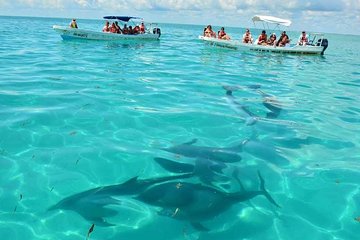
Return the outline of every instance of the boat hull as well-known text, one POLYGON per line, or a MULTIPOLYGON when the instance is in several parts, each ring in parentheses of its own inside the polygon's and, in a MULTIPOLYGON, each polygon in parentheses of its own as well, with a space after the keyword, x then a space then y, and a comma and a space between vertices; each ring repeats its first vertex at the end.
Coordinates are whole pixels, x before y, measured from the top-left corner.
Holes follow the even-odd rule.
POLYGON ((93 40, 115 41, 119 41, 124 40, 122 41, 131 40, 155 40, 160 38, 160 33, 146 33, 142 34, 130 35, 110 33, 100 32, 88 30, 79 29, 60 26, 54 25, 53 28, 64 40, 72 40, 76 39, 93 40))
POLYGON ((278 53, 301 54, 306 54, 319 55, 323 54, 324 48, 323 46, 315 46, 311 45, 301 46, 297 45, 281 47, 273 46, 267 46, 251 44, 242 43, 241 41, 235 40, 223 40, 219 39, 200 36, 199 35, 199 39, 217 46, 225 47, 239 50, 244 51, 270 52, 274 53, 278 53))

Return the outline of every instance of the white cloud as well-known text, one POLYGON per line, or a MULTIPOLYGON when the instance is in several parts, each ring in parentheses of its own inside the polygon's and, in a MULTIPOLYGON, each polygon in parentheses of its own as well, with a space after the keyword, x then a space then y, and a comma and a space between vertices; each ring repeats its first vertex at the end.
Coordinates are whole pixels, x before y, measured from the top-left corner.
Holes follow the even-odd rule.
POLYGON ((90 6, 87 0, 75 0, 75 2, 79 5, 83 7, 90 7, 90 6))
POLYGON ((208 9, 227 10, 235 11, 242 10, 253 10, 264 11, 269 10, 278 12, 285 11, 308 10, 331 11, 340 11, 344 8, 350 9, 355 6, 358 10, 360 4, 360 0, 330 0, 326 1, 320 0, 290 0, 286 1, 280 0, 265 1, 261 0, 147 0, 149 1, 143 0, 3 0, 0 2, 4 5, 12 3, 13 5, 43 8, 59 8, 76 6, 86 8, 99 8, 111 10, 115 9, 118 10, 124 9, 125 10, 133 9, 140 10, 161 10, 174 11, 178 10, 201 11, 208 9))

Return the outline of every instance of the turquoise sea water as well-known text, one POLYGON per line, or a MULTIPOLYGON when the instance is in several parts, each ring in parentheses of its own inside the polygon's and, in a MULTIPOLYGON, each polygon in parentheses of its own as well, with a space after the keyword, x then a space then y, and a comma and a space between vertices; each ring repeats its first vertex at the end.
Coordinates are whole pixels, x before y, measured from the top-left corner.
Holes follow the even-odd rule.
MULTIPOLYGON (((281 208, 276 207, 263 196, 257 196, 248 201, 238 202, 215 217, 200 222, 209 232, 198 231, 189 224, 197 220, 180 221, 160 214, 161 208, 134 200, 132 196, 116 197, 119 203, 107 206, 117 214, 105 219, 116 226, 103 227, 96 223, 89 239, 346 239, 357 239, 360 228, 360 222, 356 220, 360 215, 360 107, 359 103, 360 77, 359 42, 360 36, 328 34, 329 46, 324 56, 304 56, 263 53, 246 53, 208 45, 196 39, 204 26, 160 24, 162 35, 160 41, 128 42, 64 41, 52 29, 52 25, 67 25, 70 19, 22 18, 0 17, 0 117, 0 239, 85 239, 93 221, 85 219, 74 211, 60 209, 48 211, 50 207, 66 197, 96 187, 121 183, 135 176, 144 179, 175 175, 164 169, 153 160, 157 156, 176 162, 194 164, 196 159, 162 150, 197 139, 193 147, 233 148, 231 153, 241 156, 242 161, 225 164, 222 174, 207 188, 228 192, 244 191, 232 173, 236 171, 245 191, 259 190, 258 170, 264 178, 266 188, 281 208), (274 118, 265 118, 269 110, 263 104, 264 96, 281 106, 280 114, 274 118), (254 124, 249 125, 241 107, 246 107, 258 118, 254 124), (227 96, 223 86, 234 89, 232 97, 227 96)), ((99 206, 109 199, 89 198, 71 207, 79 212, 83 207, 89 216, 102 216, 107 212, 99 206)), ((103 21, 77 20, 80 28, 101 29, 103 21)), ((225 28, 233 38, 239 38, 244 30, 240 28, 225 28)), ((197 177, 183 181, 198 183, 197 177)), ((290 32, 290 37, 295 39, 299 33, 290 32)), ((204 204, 212 199, 203 197, 204 204)), ((207 169, 206 175, 215 173, 207 169)))

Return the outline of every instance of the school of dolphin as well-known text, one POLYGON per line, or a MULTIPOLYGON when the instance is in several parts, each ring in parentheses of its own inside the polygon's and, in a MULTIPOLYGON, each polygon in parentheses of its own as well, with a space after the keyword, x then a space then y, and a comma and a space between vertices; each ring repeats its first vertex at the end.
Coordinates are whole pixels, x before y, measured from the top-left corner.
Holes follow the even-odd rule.
MULTIPOLYGON (((170 218, 189 222, 197 231, 210 231, 203 222, 215 217, 229 209, 232 205, 249 200, 258 196, 266 197, 270 204, 280 208, 279 204, 272 198, 265 188, 265 182, 260 171, 257 172, 258 190, 247 190, 242 183, 238 172, 240 167, 235 169, 230 175, 226 170, 232 164, 242 160, 240 153, 245 152, 279 167, 289 165, 289 160, 281 155, 275 148, 255 139, 248 139, 235 146, 222 148, 197 145, 197 138, 185 143, 161 150, 191 159, 191 162, 183 162, 179 160, 172 160, 160 157, 154 157, 154 161, 171 174, 168 176, 145 179, 134 177, 123 183, 91 189, 65 198, 49 208, 49 210, 61 209, 74 211, 90 222, 100 226, 116 226, 116 223, 110 222, 106 219, 119 214, 116 210, 112 209, 110 205, 121 205, 119 197, 126 196, 158 209, 160 207, 159 215, 170 218), (227 185, 228 181, 235 181, 239 186, 239 191, 230 191, 227 185)), ((262 120, 237 101, 232 93, 240 88, 224 86, 226 99, 230 106, 244 122, 249 127, 262 120)), ((263 104, 268 112, 264 118, 273 119, 279 117, 282 110, 280 103, 259 89, 258 85, 244 87, 253 90, 260 94, 263 99, 263 104)), ((305 144, 322 144, 322 140, 314 137, 302 138, 293 138, 289 143, 281 138, 278 143, 286 147, 299 148, 305 144)), ((335 144, 341 146, 341 142, 335 144)))

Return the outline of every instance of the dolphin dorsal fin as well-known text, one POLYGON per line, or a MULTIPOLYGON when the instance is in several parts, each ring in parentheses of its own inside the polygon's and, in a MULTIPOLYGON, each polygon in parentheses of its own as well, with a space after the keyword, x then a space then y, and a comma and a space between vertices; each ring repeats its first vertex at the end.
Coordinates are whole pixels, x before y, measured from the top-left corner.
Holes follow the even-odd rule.
POLYGON ((191 222, 191 224, 195 229, 199 231, 206 232, 210 231, 208 228, 204 227, 201 223, 197 222, 191 222))
POLYGON ((137 182, 138 178, 138 176, 134 176, 136 177, 131 178, 122 184, 131 184, 137 182))
POLYGON ((182 144, 185 145, 191 145, 197 142, 197 139, 195 138, 190 141, 182 144))

